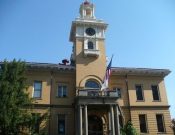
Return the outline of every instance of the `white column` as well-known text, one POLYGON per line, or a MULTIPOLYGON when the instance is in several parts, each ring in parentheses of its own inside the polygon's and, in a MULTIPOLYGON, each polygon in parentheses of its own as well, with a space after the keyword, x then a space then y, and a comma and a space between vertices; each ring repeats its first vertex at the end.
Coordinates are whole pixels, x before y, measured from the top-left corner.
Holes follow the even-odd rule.
POLYGON ((111 121, 110 112, 108 112, 108 117, 109 123, 108 127, 109 125, 109 132, 111 129, 111 121))
POLYGON ((115 105, 115 129, 116 135, 120 135, 120 129, 119 116, 119 112, 118 107, 119 106, 115 105))
POLYGON ((82 107, 83 106, 79 105, 79 122, 78 126, 79 130, 79 135, 82 135, 82 107))
POLYGON ((85 123, 85 135, 88 135, 88 116, 87 109, 87 105, 84 106, 84 111, 85 123))
POLYGON ((110 107, 111 121, 111 135, 115 135, 115 131, 114 118, 114 112, 112 104, 110 107))

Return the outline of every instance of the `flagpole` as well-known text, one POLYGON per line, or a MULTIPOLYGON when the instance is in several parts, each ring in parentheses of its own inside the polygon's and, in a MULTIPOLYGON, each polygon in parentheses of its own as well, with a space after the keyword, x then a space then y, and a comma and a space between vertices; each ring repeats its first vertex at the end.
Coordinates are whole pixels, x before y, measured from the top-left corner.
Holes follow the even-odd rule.
POLYGON ((112 63, 113 55, 112 55, 111 59, 106 69, 106 71, 103 82, 101 89, 101 91, 106 90, 108 87, 109 82, 109 78, 111 74, 111 67, 112 63))

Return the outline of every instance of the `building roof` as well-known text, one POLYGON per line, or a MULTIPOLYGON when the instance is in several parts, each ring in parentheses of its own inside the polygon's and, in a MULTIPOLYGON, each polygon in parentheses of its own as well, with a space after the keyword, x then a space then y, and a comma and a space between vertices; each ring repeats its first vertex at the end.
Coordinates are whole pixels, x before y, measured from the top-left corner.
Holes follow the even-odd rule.
POLYGON ((123 75, 138 75, 153 76, 162 76, 164 77, 168 75, 171 71, 168 69, 160 69, 144 68, 137 68, 121 67, 112 67, 112 73, 115 75, 120 75, 118 74, 123 75))
POLYGON ((30 62, 26 62, 27 67, 30 69, 41 69, 39 68, 43 69, 47 69, 62 70, 70 70, 68 71, 72 70, 75 70, 75 67, 70 65, 57 64, 49 63, 42 63, 30 62))
MULTIPOLYGON (((160 69, 144 68, 138 68, 122 67, 112 67, 112 74, 115 75, 136 75, 153 76, 161 76, 165 77, 166 76, 170 73, 172 72, 168 69, 160 69)), ((59 71, 60 70, 70 71, 74 71, 76 70, 75 66, 69 65, 58 64, 48 63, 29 62, 26 62, 27 68, 32 70, 33 69, 40 69, 55 70, 59 71)), ((0 62, 0 65, 4 64, 2 63, 4 62, 0 62)))

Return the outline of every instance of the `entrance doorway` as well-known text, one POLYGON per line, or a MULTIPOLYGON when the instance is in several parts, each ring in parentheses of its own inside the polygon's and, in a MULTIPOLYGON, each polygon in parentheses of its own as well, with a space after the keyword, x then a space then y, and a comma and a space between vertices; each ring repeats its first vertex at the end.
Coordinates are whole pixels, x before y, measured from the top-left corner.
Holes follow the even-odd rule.
POLYGON ((91 115, 89 116, 88 117, 88 135, 103 135, 103 123, 101 118, 95 115, 91 115))

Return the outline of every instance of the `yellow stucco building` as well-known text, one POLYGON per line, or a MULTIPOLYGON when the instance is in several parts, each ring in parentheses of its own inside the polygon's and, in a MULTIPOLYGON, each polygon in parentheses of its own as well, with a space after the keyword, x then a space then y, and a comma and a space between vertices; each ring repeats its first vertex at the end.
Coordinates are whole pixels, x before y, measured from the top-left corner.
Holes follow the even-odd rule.
POLYGON ((61 64, 37 63, 27 63, 27 74, 30 96, 35 99, 34 106, 34 113, 38 113, 42 114, 49 111, 50 115, 50 119, 41 124, 39 131, 47 131, 49 135, 120 135, 120 128, 129 120, 131 120, 134 126, 140 134, 153 135, 161 134, 162 135, 172 135, 173 133, 170 127, 170 121, 171 121, 164 79, 170 72, 169 70, 165 69, 131 68, 112 67, 108 90, 101 90, 102 85, 106 70, 105 36, 105 31, 108 25, 104 21, 96 19, 95 15, 94 6, 91 2, 86 1, 81 4, 79 12, 80 12, 80 17, 75 19, 72 23, 72 26, 70 32, 70 40, 73 44, 73 50, 71 56, 71 64, 69 65, 65 63, 61 64))

